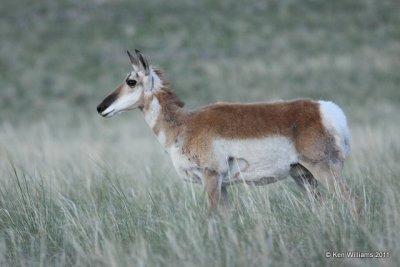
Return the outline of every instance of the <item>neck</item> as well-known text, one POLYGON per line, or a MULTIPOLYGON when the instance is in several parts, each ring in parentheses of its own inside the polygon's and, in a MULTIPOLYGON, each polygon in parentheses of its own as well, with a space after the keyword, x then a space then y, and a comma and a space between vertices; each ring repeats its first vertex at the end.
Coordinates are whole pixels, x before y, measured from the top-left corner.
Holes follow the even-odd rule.
POLYGON ((142 110, 146 121, 157 137, 160 143, 166 148, 173 144, 183 128, 186 112, 183 108, 183 104, 176 95, 174 91, 169 88, 167 83, 163 79, 160 71, 152 71, 151 74, 155 82, 152 92, 144 96, 144 105, 142 110))

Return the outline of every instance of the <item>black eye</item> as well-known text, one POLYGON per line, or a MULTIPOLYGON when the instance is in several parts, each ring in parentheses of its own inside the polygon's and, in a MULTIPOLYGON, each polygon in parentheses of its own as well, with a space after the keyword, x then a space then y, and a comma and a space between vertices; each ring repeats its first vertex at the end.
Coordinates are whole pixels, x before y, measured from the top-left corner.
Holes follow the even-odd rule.
POLYGON ((137 81, 132 79, 130 80, 126 80, 127 85, 131 87, 134 87, 136 85, 137 81))

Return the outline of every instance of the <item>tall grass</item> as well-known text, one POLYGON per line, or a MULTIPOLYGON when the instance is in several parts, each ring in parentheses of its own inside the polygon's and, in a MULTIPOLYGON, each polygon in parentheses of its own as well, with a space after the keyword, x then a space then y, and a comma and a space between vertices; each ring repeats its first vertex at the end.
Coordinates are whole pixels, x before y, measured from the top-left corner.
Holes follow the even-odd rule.
MULTIPOLYGON (((326 202, 322 207, 302 194, 290 178, 281 182, 263 187, 233 186, 229 189, 230 201, 230 210, 227 216, 219 215, 208 218, 204 192, 200 186, 181 182, 175 173, 167 157, 152 138, 139 141, 129 135, 121 134, 114 140, 114 130, 96 122, 79 128, 75 131, 82 134, 76 143, 77 137, 68 133, 52 133, 47 125, 30 129, 29 134, 23 134, 21 129, 10 127, 1 131, 1 146, 13 148, 6 151, 1 165, 2 181, 0 193, 0 262, 6 265, 35 266, 39 265, 130 266, 273 266, 292 265, 319 266, 325 264, 356 265, 397 264, 400 245, 399 223, 400 185, 398 173, 399 145, 397 141, 398 126, 391 126, 384 129, 364 128, 358 127, 353 130, 353 152, 346 166, 346 175, 353 190, 365 198, 363 221, 358 223, 354 221, 345 203, 337 199, 322 189, 326 202), (391 257, 384 259, 327 259, 324 254, 328 251, 387 251, 391 257), (34 143, 37 136, 43 136, 42 142, 34 143)), ((122 132, 129 132, 130 125, 117 125, 122 132)), ((143 129, 141 135, 149 134, 151 130, 143 129)))
POLYGON ((355 266, 398 266, 400 262, 400 153, 398 115, 400 111, 400 59, 400 6, 397 1, 249 1, 245 3, 222 1, 176 1, 167 4, 162 1, 89 1, 84 3, 72 0, 31 2, 21 1, 4 1, 0 9, 0 266, 311 266, 332 265, 355 266), (352 150, 345 167, 345 174, 352 190, 364 198, 364 219, 358 223, 354 221, 346 204, 321 189, 326 202, 322 207, 302 195, 291 178, 265 187, 233 186, 229 188, 230 209, 227 215, 218 214, 208 219, 205 194, 200 186, 181 182, 168 158, 137 110, 109 120, 102 119, 95 112, 95 105, 121 81, 129 66, 124 50, 135 47, 142 49, 151 61, 164 69, 168 78, 189 109, 215 101, 255 101, 306 97, 332 100, 342 106, 348 115, 352 136, 352 150), (386 259, 326 258, 326 252, 347 252, 390 252, 386 259))

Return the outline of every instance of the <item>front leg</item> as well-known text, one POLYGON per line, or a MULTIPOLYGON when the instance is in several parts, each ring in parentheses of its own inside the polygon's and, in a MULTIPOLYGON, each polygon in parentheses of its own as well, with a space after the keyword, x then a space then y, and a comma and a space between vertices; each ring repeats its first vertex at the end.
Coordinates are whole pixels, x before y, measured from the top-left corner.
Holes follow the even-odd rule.
POLYGON ((225 209, 227 206, 227 190, 225 186, 222 186, 222 181, 224 176, 217 173, 216 171, 206 170, 204 174, 204 184, 206 192, 207 192, 209 208, 209 214, 213 213, 212 212, 217 210, 219 204, 221 204, 225 209))

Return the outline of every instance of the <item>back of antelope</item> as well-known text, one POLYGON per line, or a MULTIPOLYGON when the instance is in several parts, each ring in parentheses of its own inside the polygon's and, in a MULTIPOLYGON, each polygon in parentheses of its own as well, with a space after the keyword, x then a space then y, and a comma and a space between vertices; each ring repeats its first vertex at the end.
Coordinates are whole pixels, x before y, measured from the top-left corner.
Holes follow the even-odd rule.
POLYGON ((343 177, 343 162, 349 151, 349 132, 344 112, 332 102, 303 99, 285 101, 243 104, 239 103, 218 103, 205 106, 193 111, 188 111, 183 108, 183 104, 165 80, 161 71, 149 65, 145 56, 139 51, 135 50, 135 56, 128 52, 133 69, 124 80, 97 108, 99 114, 104 117, 110 117, 123 111, 137 108, 141 110, 147 123, 170 156, 177 173, 185 180, 203 184, 208 196, 210 210, 215 209, 218 204, 227 205, 227 185, 242 183, 258 185, 272 183, 290 176, 295 179, 300 188, 305 192, 309 191, 316 198, 320 198, 317 188, 317 181, 323 184, 329 191, 339 193, 350 205, 352 211, 358 213, 360 206, 360 201, 349 189, 343 177))

